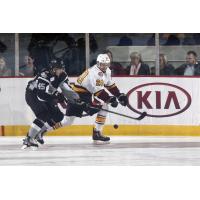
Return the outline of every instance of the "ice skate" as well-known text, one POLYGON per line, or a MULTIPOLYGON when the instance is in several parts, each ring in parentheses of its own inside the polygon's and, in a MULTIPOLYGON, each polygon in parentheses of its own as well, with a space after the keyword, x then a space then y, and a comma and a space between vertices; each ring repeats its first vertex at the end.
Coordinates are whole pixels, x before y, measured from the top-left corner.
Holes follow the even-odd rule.
POLYGON ((33 150, 37 150, 38 146, 38 145, 35 140, 31 138, 28 136, 24 139, 23 140, 23 146, 20 148, 23 150, 29 148, 31 148, 33 150))
POLYGON ((41 145, 45 144, 44 143, 44 138, 43 140, 44 133, 47 131, 45 131, 41 133, 36 136, 35 140, 41 145))
POLYGON ((93 140, 95 144, 103 144, 111 142, 110 141, 110 137, 105 136, 99 131, 97 131, 94 127, 93 132, 93 140))

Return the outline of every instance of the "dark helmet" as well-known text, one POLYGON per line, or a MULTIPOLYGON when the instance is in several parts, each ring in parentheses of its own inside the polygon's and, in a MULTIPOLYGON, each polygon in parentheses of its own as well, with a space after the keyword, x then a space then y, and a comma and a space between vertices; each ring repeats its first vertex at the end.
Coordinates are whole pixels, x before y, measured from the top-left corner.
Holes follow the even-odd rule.
POLYGON ((53 70, 55 68, 60 69, 64 69, 65 67, 64 62, 60 59, 53 59, 52 61, 51 59, 49 66, 50 70, 53 70))

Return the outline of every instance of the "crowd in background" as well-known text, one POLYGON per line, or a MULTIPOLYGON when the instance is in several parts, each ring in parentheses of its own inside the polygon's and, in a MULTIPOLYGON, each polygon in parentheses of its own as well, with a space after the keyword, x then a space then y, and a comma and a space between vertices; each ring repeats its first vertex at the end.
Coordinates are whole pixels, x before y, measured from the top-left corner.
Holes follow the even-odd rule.
MULTIPOLYGON (((177 76, 175 75, 182 76, 199 76, 200 74, 200 64, 197 59, 197 55, 195 51, 188 51, 186 57, 186 59, 185 63, 180 66, 176 68, 171 64, 169 63, 167 59, 167 55, 163 54, 159 54, 159 63, 160 75, 171 76, 177 76)), ((112 74, 115 75, 155 75, 155 66, 149 67, 150 66, 144 63, 142 57, 143 56, 139 53, 137 52, 133 52, 129 55, 131 60, 129 65, 125 67, 124 67, 119 64, 121 63, 111 62, 111 66, 112 74)), ((110 51, 106 51, 109 56, 110 57, 112 61, 112 52, 110 51)))
MULTIPOLYGON (((28 54, 23 57, 23 63, 19 67, 19 76, 34 76, 44 68, 48 67, 49 61, 54 58, 59 58, 63 60, 65 65, 65 71, 71 76, 75 76, 79 75, 84 71, 86 67, 85 50, 85 37, 74 38, 68 34, 32 34, 27 50, 28 54), (55 48, 58 46, 63 46, 63 48, 55 48)), ((156 70, 156 66, 150 66, 144 62, 142 56, 140 52, 134 52, 130 53, 130 63, 125 65, 124 63, 116 62, 113 59, 113 55, 110 50, 98 51, 98 44, 93 34, 90 34, 89 40, 90 46, 90 53, 106 53, 110 57, 111 63, 110 68, 113 76, 127 75, 125 76, 134 75, 138 76, 143 75, 155 75, 156 70)), ((159 56, 159 63, 160 75, 169 76, 200 76, 200 65, 198 62, 198 57, 196 52, 191 50, 187 52, 185 63, 178 67, 174 67, 168 60, 166 55, 162 53, 159 56)), ((7 49, 6 45, 0 41, 0 76, 12 76, 12 68, 9 66, 7 66, 7 59, 3 56, 3 52, 7 49)), ((178 45, 183 44, 188 42, 192 45, 191 41, 182 40, 175 35, 176 34, 171 34, 165 42, 165 45, 178 45)), ((119 39, 118 46, 135 46, 133 41, 126 34, 119 39)), ((147 41, 148 45, 155 45, 155 34, 151 34, 153 35, 147 41)), ((198 34, 194 34, 195 44, 200 44, 200 38, 198 34)), ((94 58, 90 63, 90 67, 97 63, 94 58)))

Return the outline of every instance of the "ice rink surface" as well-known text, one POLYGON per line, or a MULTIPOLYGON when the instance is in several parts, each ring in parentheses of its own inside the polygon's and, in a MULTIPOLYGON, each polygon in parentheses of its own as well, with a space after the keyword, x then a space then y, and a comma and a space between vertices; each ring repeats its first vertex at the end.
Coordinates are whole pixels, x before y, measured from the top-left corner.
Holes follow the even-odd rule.
POLYGON ((97 145, 92 143, 91 137, 85 137, 87 136, 79 137, 76 136, 72 137, 56 137, 45 137, 46 144, 37 150, 36 151, 28 150, 22 150, 20 149, 23 137, 0 137, 0 165, 19 165, 23 166, 28 165, 60 166, 58 165, 75 166, 141 166, 150 166, 171 165, 175 166, 184 165, 200 165, 200 137, 137 137, 126 137, 128 136, 121 137, 115 136, 111 137, 111 144, 97 145))

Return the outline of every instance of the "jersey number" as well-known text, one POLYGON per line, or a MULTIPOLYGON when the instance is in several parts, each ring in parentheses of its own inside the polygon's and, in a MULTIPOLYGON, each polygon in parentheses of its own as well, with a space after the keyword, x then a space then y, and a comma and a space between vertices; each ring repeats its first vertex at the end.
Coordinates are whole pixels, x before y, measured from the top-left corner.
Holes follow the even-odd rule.
POLYGON ((45 84, 43 83, 39 83, 38 85, 38 89, 41 90, 45 90, 45 84))

